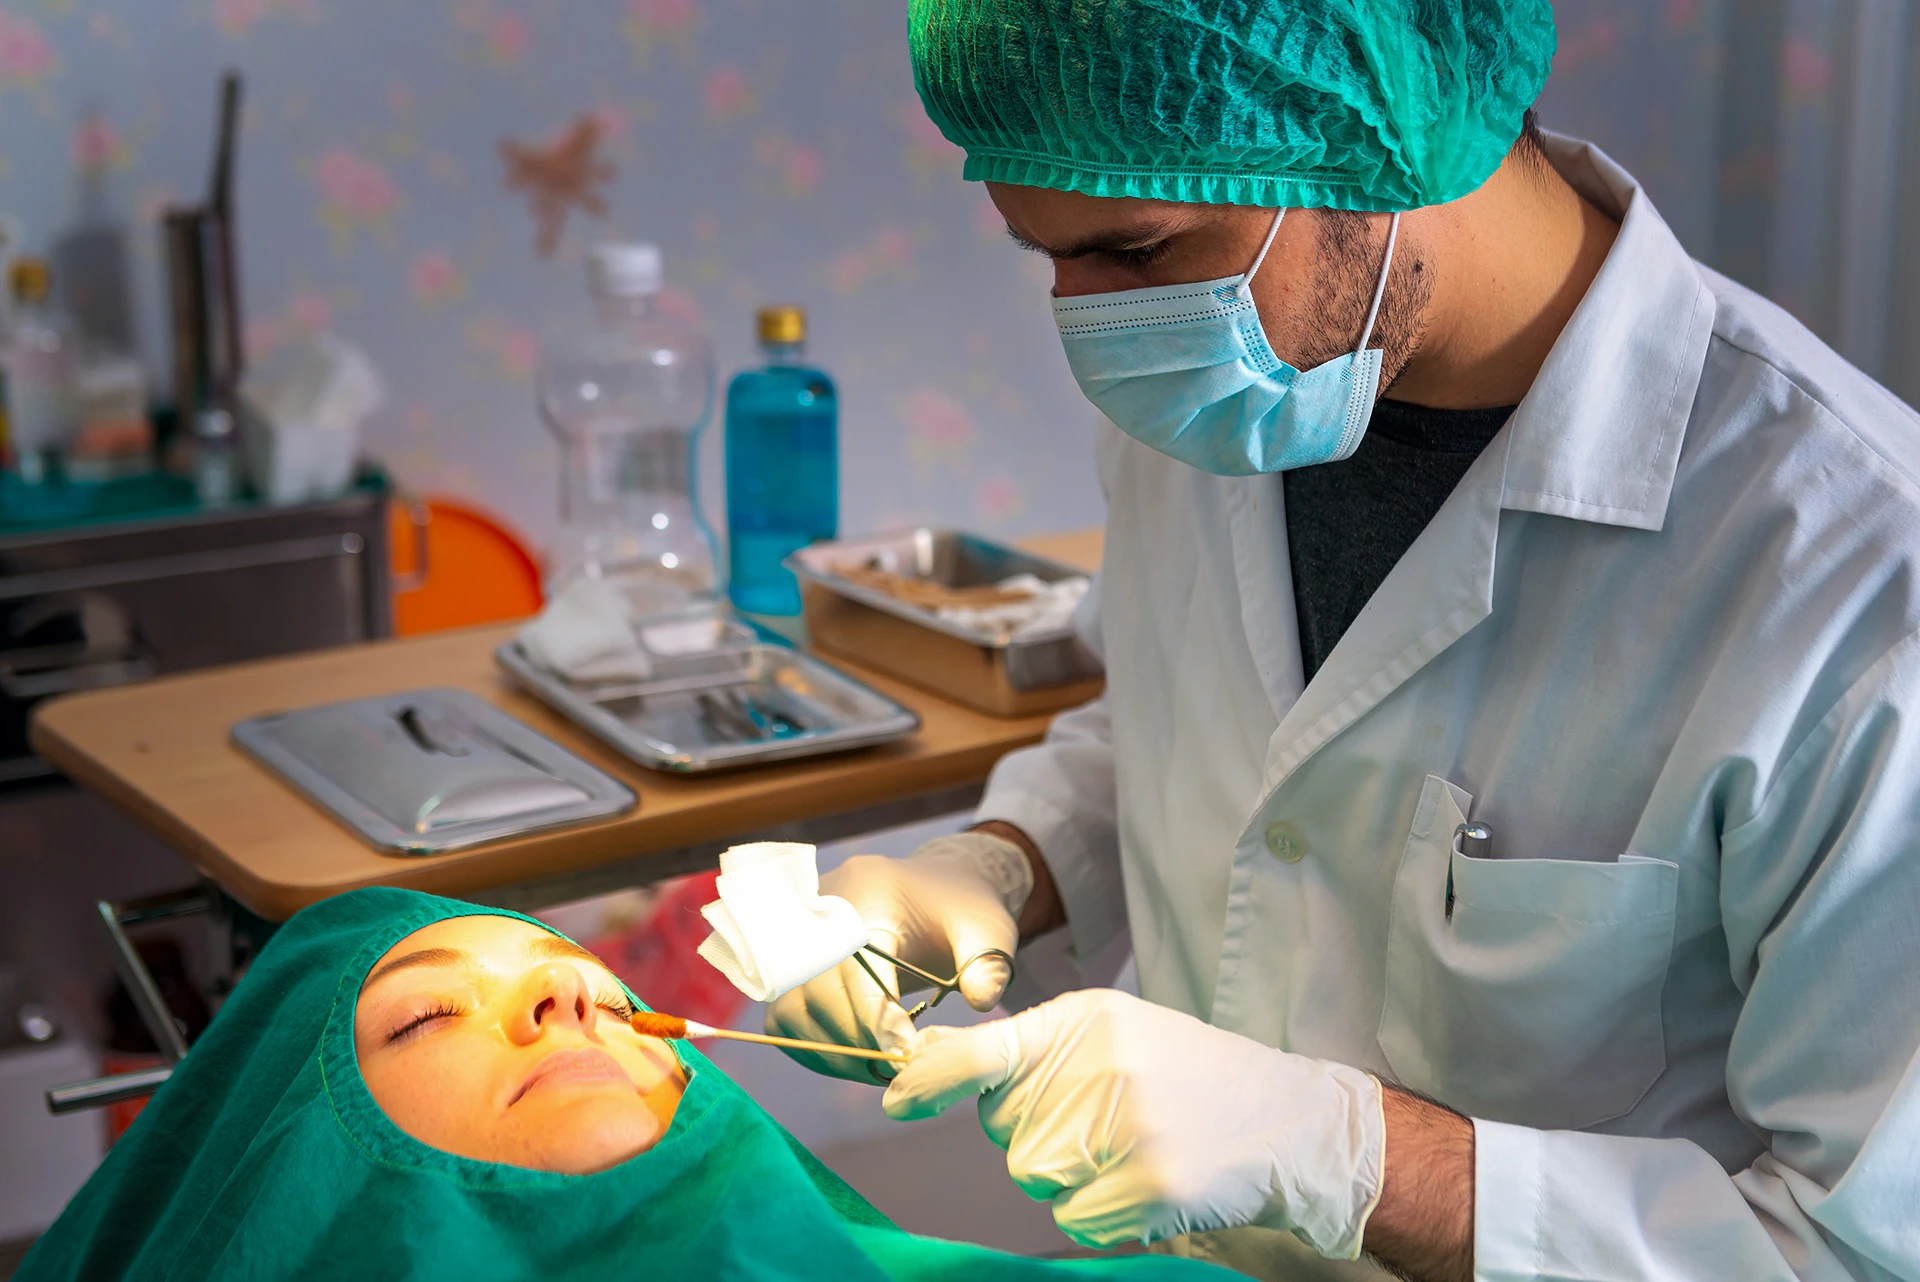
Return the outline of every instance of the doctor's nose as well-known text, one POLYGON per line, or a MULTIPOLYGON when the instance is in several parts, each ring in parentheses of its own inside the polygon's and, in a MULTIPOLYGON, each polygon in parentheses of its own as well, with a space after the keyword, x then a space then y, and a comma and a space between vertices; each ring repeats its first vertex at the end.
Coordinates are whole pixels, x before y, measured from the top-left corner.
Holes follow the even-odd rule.
POLYGON ((548 1034, 569 1029, 584 1030, 592 1027, 594 1008, 592 995, 584 978, 574 966, 556 961, 541 965, 528 972, 521 980, 510 1010, 506 1025, 509 1037, 521 1045, 529 1044, 548 1034))

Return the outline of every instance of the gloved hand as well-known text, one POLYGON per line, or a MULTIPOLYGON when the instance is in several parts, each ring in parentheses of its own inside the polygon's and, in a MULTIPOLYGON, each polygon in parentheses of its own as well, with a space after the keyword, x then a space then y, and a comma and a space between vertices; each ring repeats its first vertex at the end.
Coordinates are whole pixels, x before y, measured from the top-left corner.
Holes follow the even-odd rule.
POLYGON ((1003 1019, 967 1028, 931 1027, 921 1032, 882 1103, 889 1116, 902 1120, 931 1117, 962 1099, 976 1096, 983 1128, 1007 1152, 1010 1175, 1031 1198, 1053 1201, 1055 1222, 1073 1240, 1093 1248, 1247 1225, 1289 1230, 1326 1257, 1354 1259, 1382 1183, 1385 1127, 1380 1084, 1360 1070, 1273 1049, 1178 1012, 1111 990, 1082 990, 1003 1019))
MULTIPOLYGON (((1008 841, 980 832, 967 832, 928 841, 905 859, 858 855, 820 878, 820 893, 846 898, 872 930, 871 942, 890 954, 937 975, 950 975, 984 950, 998 949, 1012 955, 1018 943, 1017 918, 1033 887, 1033 874, 1025 853, 1008 841)), ((916 1033, 905 1012, 876 985, 857 959, 852 959, 776 999, 769 1008, 765 1029, 773 1034, 888 1050, 903 1049, 916 1033)), ((988 957, 960 971, 960 995, 978 1011, 993 1009, 1012 974, 1008 964, 988 957)), ((816 1071, 866 1082, 874 1080, 870 1061, 789 1051, 790 1056, 816 1071)), ((897 994, 903 977, 911 990, 916 982, 873 956, 861 954, 897 994)))

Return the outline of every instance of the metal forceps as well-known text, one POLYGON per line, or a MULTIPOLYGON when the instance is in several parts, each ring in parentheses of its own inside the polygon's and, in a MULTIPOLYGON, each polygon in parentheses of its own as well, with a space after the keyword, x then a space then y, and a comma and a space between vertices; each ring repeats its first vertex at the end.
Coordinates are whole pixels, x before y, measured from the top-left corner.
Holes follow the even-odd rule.
MULTIPOLYGON (((890 1001, 902 1009, 910 1021, 941 1002, 945 997, 959 990, 961 979, 969 967, 984 959, 996 958, 1006 961, 1010 972, 1015 968, 1014 957, 1007 952, 996 948, 985 949, 975 954, 958 967, 952 979, 946 979, 905 961, 868 943, 853 954, 854 958, 890 1001), (866 953, 871 953, 901 971, 932 986, 934 995, 909 1008, 900 997, 880 976, 867 959, 866 953)), ((881 1083, 891 1081, 893 1074, 880 1072, 880 1063, 872 1062, 868 1065, 870 1074, 881 1083)))

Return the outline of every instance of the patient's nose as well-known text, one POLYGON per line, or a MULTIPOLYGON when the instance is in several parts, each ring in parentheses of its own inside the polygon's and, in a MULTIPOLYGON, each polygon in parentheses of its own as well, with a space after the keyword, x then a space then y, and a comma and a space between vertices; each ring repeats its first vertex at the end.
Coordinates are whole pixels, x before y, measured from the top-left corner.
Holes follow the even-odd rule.
POLYGON ((528 972, 521 982, 508 1023, 508 1034, 517 1042, 528 1045, 546 1033, 569 1028, 581 1029, 591 1026, 594 1007, 591 992, 576 967, 557 961, 541 965, 528 972))

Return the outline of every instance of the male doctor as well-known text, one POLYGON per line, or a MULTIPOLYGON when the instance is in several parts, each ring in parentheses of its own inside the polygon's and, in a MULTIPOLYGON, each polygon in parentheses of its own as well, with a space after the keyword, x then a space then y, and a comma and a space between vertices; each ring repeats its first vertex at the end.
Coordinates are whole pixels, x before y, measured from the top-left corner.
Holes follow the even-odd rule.
MULTIPOLYGON (((824 881, 915 962, 943 969, 1063 926, 1084 957, 1130 926, 1143 999, 1086 990, 968 1030, 926 1032, 884 1102, 904 1119, 974 1098, 1015 1179, 1083 1243, 1143 1240, 1270 1277, 1800 1279, 1920 1278, 1920 418, 1773 306, 1689 259, 1633 179, 1590 145, 1537 135, 1527 117, 1555 43, 1547 0, 912 0, 911 45, 918 90, 1023 245, 1053 260, 1055 314, 1075 378, 1113 425, 1097 449, 1110 516, 1090 640, 1105 656, 1109 691, 995 770, 975 828, 898 860, 855 858, 824 881)), ((769 1018, 778 1031, 868 1045, 909 1045, 912 1026, 851 963, 781 998, 769 1018)), ((965 997, 989 1009, 1008 972, 990 959, 966 968, 965 997)))

